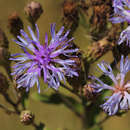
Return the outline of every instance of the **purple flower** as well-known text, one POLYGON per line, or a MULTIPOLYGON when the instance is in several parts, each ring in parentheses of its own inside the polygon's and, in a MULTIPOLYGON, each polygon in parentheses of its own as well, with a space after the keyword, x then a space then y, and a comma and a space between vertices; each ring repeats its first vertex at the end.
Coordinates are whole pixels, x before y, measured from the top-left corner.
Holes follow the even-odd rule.
POLYGON ((129 9, 130 7, 130 0, 123 0, 123 2, 129 9))
POLYGON ((126 43, 130 48, 130 27, 129 25, 126 29, 121 32, 120 37, 118 41, 118 43, 119 45, 123 43, 125 40, 126 42, 126 43))
POLYGON ((96 93, 103 91, 101 90, 108 90, 112 91, 112 95, 109 97, 107 97, 108 99, 105 103, 101 105, 102 109, 111 116, 117 113, 119 109, 124 110, 128 110, 130 107, 130 96, 129 92, 130 88, 130 82, 125 82, 125 77, 126 73, 130 70, 130 58, 129 60, 127 56, 124 62, 124 56, 121 56, 120 67, 120 72, 115 78, 115 74, 114 76, 111 66, 105 62, 103 62, 100 64, 98 64, 99 68, 103 71, 105 75, 109 76, 112 80, 114 84, 113 87, 106 84, 99 79, 93 76, 92 75, 92 79, 96 81, 92 84, 91 85, 92 89, 93 87, 96 93))
POLYGON ((64 27, 61 27, 61 28, 58 33, 55 33, 55 24, 51 24, 51 37, 52 37, 50 42, 48 46, 48 37, 46 33, 45 36, 45 41, 44 45, 40 44, 39 37, 39 30, 36 24, 36 28, 37 35, 36 37, 33 31, 32 31, 30 27, 28 27, 29 32, 31 36, 31 39, 22 29, 20 32, 23 37, 17 36, 18 40, 13 40, 21 47, 24 52, 25 53, 19 53, 12 55, 14 57, 9 59, 17 62, 16 63, 13 67, 14 71, 11 75, 15 75, 16 81, 18 85, 18 89, 20 87, 25 87, 27 91, 36 84, 38 88, 38 92, 40 92, 40 88, 39 77, 43 77, 45 83, 47 83, 49 87, 56 89, 60 86, 60 82, 62 79, 65 83, 65 76, 69 76, 73 77, 74 76, 78 76, 78 73, 73 69, 75 65, 75 61, 70 59, 69 57, 78 57, 73 54, 79 50, 77 49, 70 49, 72 45, 68 43, 74 38, 69 39, 69 41, 67 37, 69 33, 69 31, 67 31, 63 36, 64 27), (59 58, 62 56, 64 59, 59 58))
MULTIPOLYGON (((130 1, 128 0, 115 0, 113 1, 114 13, 116 17, 109 18, 111 19, 109 20, 113 22, 111 23, 121 23, 127 21, 129 24, 130 22, 130 10, 126 9, 127 8, 125 7, 130 8, 130 1)), ((119 45, 125 41, 126 40, 128 46, 130 47, 130 27, 128 26, 126 30, 125 28, 125 30, 121 32, 120 37, 118 43, 119 45)))
POLYGON ((130 8, 130 1, 128 0, 113 0, 113 4, 114 12, 115 17, 110 18, 110 21, 112 21, 112 23, 121 23, 127 21, 129 24, 130 22, 130 10, 127 8, 130 8))
POLYGON ((110 18, 110 21, 113 23, 121 23, 127 21, 129 24, 130 22, 130 10, 128 10, 121 6, 117 5, 115 9, 117 10, 115 12, 117 13, 115 15, 117 16, 115 17, 110 18))
POLYGON ((115 15, 116 14, 118 14, 118 10, 119 11, 117 7, 118 6, 124 7, 123 6, 123 1, 125 0, 113 0, 113 6, 115 15))

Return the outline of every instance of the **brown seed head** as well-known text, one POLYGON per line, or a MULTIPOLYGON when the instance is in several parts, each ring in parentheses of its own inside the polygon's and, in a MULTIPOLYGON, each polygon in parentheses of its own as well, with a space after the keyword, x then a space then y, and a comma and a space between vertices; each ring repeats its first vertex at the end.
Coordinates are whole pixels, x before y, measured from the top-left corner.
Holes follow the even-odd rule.
POLYGON ((63 11, 65 16, 70 15, 76 14, 75 13, 76 9, 76 5, 75 2, 71 2, 68 1, 64 2, 63 9, 63 11))
POLYGON ((85 96, 87 100, 92 100, 94 98, 94 94, 93 93, 94 89, 88 84, 87 83, 84 87, 83 91, 84 95, 85 96))
POLYGON ((31 1, 30 4, 29 2, 25 8, 24 7, 25 13, 28 17, 30 21, 35 23, 43 12, 43 9, 40 3, 39 2, 31 1))
POLYGON ((9 59, 10 55, 10 54, 6 48, 4 48, 0 47, 0 64, 2 64, 6 63, 6 64, 10 63, 8 59, 9 59))
POLYGON ((33 122, 34 118, 34 116, 31 111, 27 110, 23 111, 22 110, 20 117, 21 118, 21 122, 25 125, 29 125, 33 122))
POLYGON ((8 18, 8 27, 10 31, 10 33, 12 33, 16 38, 18 34, 19 36, 20 34, 20 29, 23 29, 23 23, 17 12, 13 12, 8 18))
POLYGON ((5 34, 1 28, 0 29, 0 47, 8 48, 8 44, 9 44, 8 40, 5 34))
POLYGON ((5 74, 4 76, 1 72, 0 75, 0 93, 6 93, 6 92, 9 87, 9 86, 6 76, 5 78, 5 74))

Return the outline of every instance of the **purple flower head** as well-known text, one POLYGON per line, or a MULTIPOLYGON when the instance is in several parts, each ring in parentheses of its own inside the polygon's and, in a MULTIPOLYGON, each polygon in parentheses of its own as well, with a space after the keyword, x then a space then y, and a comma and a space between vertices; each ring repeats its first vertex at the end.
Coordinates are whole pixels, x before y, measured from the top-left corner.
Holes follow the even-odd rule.
POLYGON ((126 42, 126 43, 130 48, 130 27, 129 25, 126 29, 121 32, 120 37, 118 41, 118 43, 119 45, 123 43, 125 40, 126 42))
POLYGON ((130 7, 130 0, 123 0, 123 2, 129 9, 130 7))
POLYGON ((125 0, 113 0, 113 2, 114 14, 118 14, 119 9, 116 7, 119 6, 123 7, 123 1, 125 0))
POLYGON ((105 62, 103 62, 100 64, 98 64, 99 68, 103 71, 105 75, 109 76, 112 80, 114 84, 113 86, 110 86, 106 84, 99 79, 93 76, 92 75, 92 79, 96 81, 92 84, 91 85, 92 89, 93 87, 96 93, 103 91, 101 90, 108 90, 112 91, 112 96, 108 97, 108 99, 105 103, 101 105, 102 109, 111 116, 117 113, 119 109, 124 110, 128 110, 130 107, 130 96, 129 92, 130 88, 130 84, 129 80, 128 82, 124 82, 126 73, 130 70, 130 58, 129 60, 127 56, 124 62, 124 56, 121 56, 120 67, 120 72, 115 78, 115 74, 114 76, 111 66, 105 62))
POLYGON ((28 27, 29 32, 31 36, 31 39, 22 29, 20 32, 23 37, 17 36, 18 40, 13 40, 21 47, 24 52, 25 53, 19 53, 12 55, 14 57, 9 59, 17 62, 16 63, 13 67, 14 71, 11 75, 15 75, 16 81, 18 85, 18 87, 25 87, 27 91, 37 83, 38 91, 39 93, 40 91, 39 77, 43 77, 45 83, 47 83, 49 87, 56 89, 60 86, 60 82, 62 79, 65 83, 65 76, 69 76, 73 77, 74 76, 78 76, 78 74, 75 69, 72 69, 75 67, 71 67, 76 65, 74 60, 72 60, 68 57, 78 57, 73 54, 79 50, 77 49, 70 49, 72 45, 68 43, 74 38, 69 39, 69 41, 67 37, 69 33, 69 31, 67 31, 63 36, 64 27, 61 27, 61 28, 58 33, 55 33, 55 24, 51 24, 51 37, 52 37, 50 42, 48 45, 48 37, 46 33, 45 36, 45 41, 44 45, 40 44, 39 37, 39 30, 36 24, 36 30, 37 34, 36 36, 30 27, 28 27), (61 55, 64 56, 64 59, 60 59, 61 55))
POLYGON ((130 22, 130 10, 128 10, 124 8, 121 6, 116 6, 116 10, 117 10, 115 15, 117 16, 115 17, 110 18, 110 21, 113 23, 121 23, 127 21, 129 24, 130 22))
POLYGON ((130 22, 130 10, 127 8, 130 8, 130 1, 128 0, 113 0, 114 13, 115 17, 110 18, 110 21, 112 21, 112 23, 121 23, 127 21, 129 24, 130 22))

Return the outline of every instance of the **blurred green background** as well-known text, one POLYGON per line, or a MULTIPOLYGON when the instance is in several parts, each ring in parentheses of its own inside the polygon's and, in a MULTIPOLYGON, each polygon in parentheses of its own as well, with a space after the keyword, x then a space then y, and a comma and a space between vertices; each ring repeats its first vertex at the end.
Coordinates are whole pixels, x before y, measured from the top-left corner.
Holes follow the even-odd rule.
MULTIPOLYGON (((45 104, 38 101, 34 101, 30 96, 28 104, 28 109, 32 111, 36 116, 36 122, 40 122, 40 121, 44 122, 47 127, 50 130, 81 130, 81 123, 79 118, 71 111, 63 105, 55 105, 45 104)), ((9 48, 11 53, 15 53, 21 50, 10 40, 14 37, 9 33, 9 32, 7 28, 8 17, 12 12, 17 11, 17 12, 20 16, 24 22, 24 30, 27 31, 27 25, 31 25, 30 24, 25 17, 24 12, 24 6, 30 1, 28 0, 0 0, 0 27, 3 29, 7 36, 9 41, 9 48)), ((56 26, 58 30, 62 24, 61 17, 62 19, 62 8, 63 0, 39 0, 39 1, 42 5, 44 12, 41 16, 37 23, 40 29, 40 37, 41 41, 44 41, 44 36, 45 32, 49 32, 50 28, 50 24, 55 22, 57 26, 56 26)), ((20 122, 20 120, 18 116, 10 115, 5 114, 3 110, 0 109, 0 130, 31 130, 35 129, 31 126, 23 126, 20 122)), ((115 117, 117 116, 112 117, 103 124, 103 130, 129 130, 130 128, 130 112, 126 113, 128 114, 123 115, 123 117, 115 117)), ((82 48, 87 48, 88 42, 87 38, 88 34, 86 34, 86 30, 81 26, 79 26, 74 35, 75 35, 75 40, 76 44, 82 48)), ((111 63, 112 59, 111 52, 110 52, 101 58, 104 59, 111 63)), ((48 89, 48 90, 44 88, 45 84, 41 84, 43 88, 41 93, 52 93, 52 90, 48 89)), ((89 73, 94 73, 95 71, 94 67, 96 63, 92 66, 91 72, 89 73)), ((0 96, 0 101, 4 104, 6 104, 2 96, 0 96)), ((1 67, 0 66, 0 71, 4 72, 5 74, 5 70, 1 67)), ((35 90, 36 92, 36 88, 32 88, 31 92, 32 94, 35 90)), ((10 91, 12 97, 14 96, 12 91, 10 91)), ((69 94, 70 93, 64 92, 65 94, 69 94)), ((61 88, 60 91, 62 91, 61 88)))

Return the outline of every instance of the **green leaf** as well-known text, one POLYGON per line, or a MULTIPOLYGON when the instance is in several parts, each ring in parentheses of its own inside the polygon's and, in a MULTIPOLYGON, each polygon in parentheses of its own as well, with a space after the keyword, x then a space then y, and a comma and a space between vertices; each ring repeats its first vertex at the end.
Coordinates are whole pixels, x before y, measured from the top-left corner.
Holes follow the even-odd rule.
POLYGON ((105 84, 112 85, 113 83, 113 82, 108 76, 104 75, 103 74, 100 78, 105 84))
MULTIPOLYGON (((77 112, 83 112, 83 106, 79 103, 73 98, 68 96, 64 96, 64 98, 66 98, 73 106, 77 112)), ((67 105, 65 102, 63 103, 66 105, 67 105)))
POLYGON ((74 98, 64 95, 65 94, 54 93, 50 95, 41 94, 35 93, 34 92, 31 96, 33 99, 39 101, 50 104, 54 104, 58 105, 59 104, 63 104, 69 108, 71 109, 75 109, 75 111, 80 112, 84 111, 83 110, 83 109, 82 105, 77 102, 74 98))
POLYGON ((35 100, 36 100, 47 103, 52 104, 58 104, 62 103, 62 101, 60 97, 58 97, 60 96, 56 94, 48 95, 50 96, 43 94, 34 93, 30 96, 35 100))

